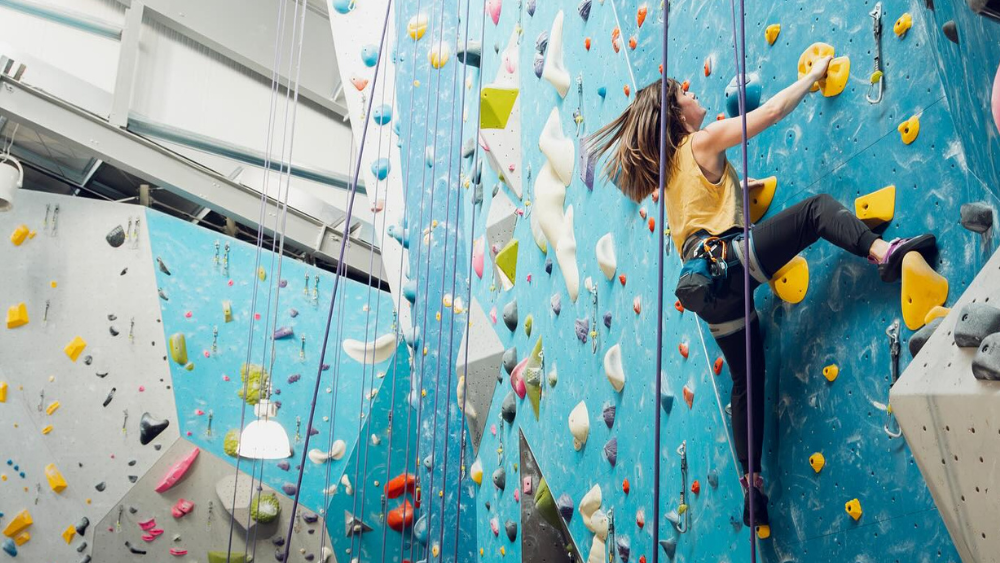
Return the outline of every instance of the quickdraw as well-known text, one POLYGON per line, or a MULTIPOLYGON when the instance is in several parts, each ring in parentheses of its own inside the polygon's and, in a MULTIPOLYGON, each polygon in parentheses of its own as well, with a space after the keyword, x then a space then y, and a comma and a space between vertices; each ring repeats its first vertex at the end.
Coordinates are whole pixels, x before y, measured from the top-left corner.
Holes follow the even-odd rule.
POLYGON ((881 2, 877 2, 872 10, 869 14, 873 20, 873 32, 875 44, 874 68, 868 93, 866 98, 869 103, 876 104, 882 101, 884 85, 884 78, 881 67, 882 63, 882 50, 881 43, 883 10, 881 2))
MULTIPOLYGON (((901 345, 899 339, 899 320, 897 319, 887 328, 886 333, 889 339, 890 353, 890 370, 891 374, 890 389, 897 382, 899 375, 899 361, 901 345)), ((902 431, 894 417, 891 404, 887 401, 887 420, 884 426, 884 430, 890 438, 897 438, 902 436, 902 431)))

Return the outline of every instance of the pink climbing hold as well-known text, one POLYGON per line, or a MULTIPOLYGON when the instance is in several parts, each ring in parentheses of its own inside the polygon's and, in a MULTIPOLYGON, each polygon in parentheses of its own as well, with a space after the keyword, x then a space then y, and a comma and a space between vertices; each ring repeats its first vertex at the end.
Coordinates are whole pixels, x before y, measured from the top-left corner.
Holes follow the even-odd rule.
POLYGON ((143 386, 139 386, 138 390, 139 392, 143 392, 145 391, 145 387, 143 386))
POLYGON ((501 12, 502 4, 502 0, 487 0, 486 9, 495 25, 498 25, 499 20, 501 12))
POLYGON ((255 320, 260 320, 261 318, 261 317, 260 313, 255 313, 254 316, 255 320))
POLYGON ((156 528, 155 528, 149 531, 151 535, 155 537, 158 537, 164 533, 164 530, 156 528))
POLYGON ((526 395, 526 388, 522 374, 530 358, 530 355, 519 362, 511 373, 510 379, 511 385, 517 396, 523 400, 526 395))
POLYGON ((148 543, 154 541, 156 537, 150 534, 145 534, 141 536, 142 540, 148 543))
POLYGON ((356 76, 351 78, 351 81, 356 90, 361 91, 365 89, 369 82, 366 78, 359 77, 356 76))
POLYGON ((191 311, 187 311, 185 314, 185 318, 192 318, 193 314, 191 311))
POLYGON ((494 436, 498 435, 497 434, 497 429, 495 424, 492 424, 491 427, 491 434, 494 436))
POLYGON ((529 284, 532 280, 532 276, 530 273, 526 275, 526 280, 529 284))
POLYGON ((484 270, 484 239, 481 237, 475 241, 474 245, 472 258, 474 271, 480 279, 482 279, 484 270))
POLYGON ((196 409, 195 414, 198 416, 202 416, 204 415, 204 411, 201 409, 196 409))
POLYGON ((491 320, 493 324, 496 324, 497 320, 497 311, 495 305, 491 310, 489 315, 491 320))
POLYGON ((171 509, 172 516, 176 519, 180 518, 192 511, 194 507, 194 503, 185 499, 181 498, 177 502, 171 509))
POLYGON ((140 529, 144 531, 148 531, 156 526, 155 518, 150 518, 150 519, 138 522, 140 529))
POLYGON ((227 382, 230 381, 230 377, 227 375, 222 375, 223 381, 227 382))
POLYGON ((167 472, 157 485, 154 490, 159 493, 163 493, 172 487, 184 476, 200 453, 200 449, 195 447, 184 457, 179 460, 170 467, 167 472))
POLYGON ((203 354, 205 358, 209 358, 210 356, 210 352, 207 350, 206 349, 203 353, 203 354))
POLYGON ((187 555, 188 551, 184 549, 176 548, 170 548, 169 553, 174 556, 182 556, 187 555))
POLYGON ((530 476, 524 476, 522 487, 524 491, 524 494, 531 495, 532 493, 532 480, 530 476))
POLYGON ((514 498, 515 502, 519 502, 520 498, 519 489, 515 489, 514 494, 514 498))
POLYGON ((232 287, 234 283, 233 280, 230 279, 227 283, 228 286, 232 287))
POLYGON ((998 66, 997 73, 993 85, 991 105, 992 107, 992 112, 998 132, 1000 132, 1000 66, 998 66))
POLYGON ((504 58, 505 68, 508 74, 513 74, 516 68, 515 63, 510 57, 505 54, 504 58))

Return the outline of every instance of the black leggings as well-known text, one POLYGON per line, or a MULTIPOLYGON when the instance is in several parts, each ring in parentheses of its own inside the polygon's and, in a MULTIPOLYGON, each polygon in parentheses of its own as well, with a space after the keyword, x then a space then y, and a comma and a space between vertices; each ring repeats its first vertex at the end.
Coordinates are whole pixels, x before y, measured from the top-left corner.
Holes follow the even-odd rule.
MULTIPOLYGON (((821 238, 858 256, 867 257, 871 246, 879 237, 845 207, 828 195, 824 194, 806 199, 753 226, 751 230, 751 292, 799 253, 821 238)), ((708 323, 729 367, 733 381, 732 394, 732 424, 737 453, 745 473, 750 473, 747 442, 747 407, 744 278, 743 266, 737 264, 729 268, 728 279, 717 300, 698 315, 708 323)), ((753 311, 750 325, 753 397, 754 453, 754 472, 760 471, 763 446, 765 360, 759 320, 753 311)))

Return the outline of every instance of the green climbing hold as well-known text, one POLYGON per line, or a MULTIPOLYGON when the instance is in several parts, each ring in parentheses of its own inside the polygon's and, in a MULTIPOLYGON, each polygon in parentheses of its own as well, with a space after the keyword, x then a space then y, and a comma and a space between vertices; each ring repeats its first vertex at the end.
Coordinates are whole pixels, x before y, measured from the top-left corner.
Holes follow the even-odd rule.
POLYGON ((539 407, 541 392, 542 364, 542 339, 539 338, 530 355, 527 363, 525 367, 523 376, 527 394, 532 406, 537 421, 539 418, 539 407))
POLYGON ((268 380, 268 373, 261 365, 253 364, 243 364, 240 374, 243 385, 238 391, 238 396, 242 398, 250 405, 255 405, 260 402, 261 391, 267 386, 268 380))
POLYGON ((240 431, 237 429, 231 429, 225 434, 223 445, 225 453, 231 457, 237 457, 240 437, 240 431))
POLYGON ((168 346, 171 357, 176 363, 183 366, 188 363, 188 359, 185 335, 182 333, 176 333, 171 335, 168 341, 168 346))
POLYGON ((515 102, 519 93, 518 89, 484 87, 481 92, 480 125, 481 129, 505 129, 515 102))
POLYGON ((550 490, 544 478, 540 478, 539 482, 535 495, 534 507, 539 514, 549 523, 558 529, 560 528, 562 524, 557 507, 553 498, 550 490))
POLYGON ((533 315, 529 314, 525 319, 523 325, 526 336, 530 337, 533 324, 533 315))
POLYGON ((247 563, 247 555, 241 552, 234 552, 228 553, 224 551, 208 551, 208 563, 247 563))
POLYGON ((503 275, 506 276, 508 285, 513 285, 516 278, 516 272, 518 248, 518 239, 512 239, 508 244, 499 251, 495 259, 495 263, 503 275))
POLYGON ((277 496, 273 493, 261 493, 255 498, 251 504, 251 518, 258 523, 265 524, 272 522, 277 519, 281 511, 280 505, 277 496))

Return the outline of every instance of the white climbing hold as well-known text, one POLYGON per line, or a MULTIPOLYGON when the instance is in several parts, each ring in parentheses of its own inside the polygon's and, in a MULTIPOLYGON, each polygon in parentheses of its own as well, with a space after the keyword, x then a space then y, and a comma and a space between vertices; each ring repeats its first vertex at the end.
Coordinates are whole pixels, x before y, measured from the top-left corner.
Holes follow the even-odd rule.
POLYGON ((315 464, 320 465, 324 463, 329 459, 329 455, 321 450, 313 448, 309 450, 307 455, 311 462, 315 464))
POLYGON ((539 140, 539 148, 544 155, 564 186, 569 186, 572 181, 573 169, 575 161, 575 147, 573 141, 566 137, 563 131, 558 108, 553 108, 542 130, 539 140))
POLYGON ((349 495, 353 495, 353 487, 349 478, 348 475, 344 474, 341 479, 341 484, 343 485, 345 494, 349 495))
POLYGON ((577 246, 573 229, 573 205, 567 207, 565 214, 562 231, 556 249, 556 257, 563 275, 571 301, 575 302, 579 292, 579 272, 576 257, 577 246))
POLYGON ((606 375, 613 388, 618 392, 622 392, 625 382, 625 376, 623 368, 620 344, 616 344, 609 349, 605 355, 603 364, 606 375))
POLYGON ((566 188, 558 177, 550 164, 546 161, 539 172, 535 180, 534 189, 535 198, 533 202, 531 216, 532 232, 540 249, 546 251, 545 245, 547 241, 552 246, 553 250, 557 250, 564 223, 564 212, 563 207, 565 202, 566 188), (541 238, 535 227, 536 223, 541 234, 541 238))
POLYGON ((569 416, 569 428, 574 439, 574 448, 578 451, 583 447, 587 440, 589 433, 590 426, 588 409, 584 401, 581 401, 572 411, 569 416))
POLYGON ((542 76, 554 86, 561 97, 565 98, 570 86, 570 75, 565 66, 563 51, 563 26, 564 14, 561 9, 554 19, 549 36, 542 76))
POLYGON ((530 213, 529 223, 533 238, 541 253, 547 253, 548 249, 547 245, 547 241, 541 226, 538 211, 530 213))
POLYGON ((593 540, 590 552, 586 561, 586 563, 603 563, 605 559, 606 547, 606 542, 599 537, 595 536, 593 540))
POLYGON ((329 455, 331 459, 336 460, 342 459, 346 452, 346 444, 343 440, 339 439, 334 441, 331 447, 329 455))
POLYGON ((333 556, 333 552, 331 548, 327 546, 323 546, 321 549, 320 562, 326 562, 333 556))
POLYGON ((606 541, 609 531, 609 518, 602 510, 598 509, 592 514, 590 521, 590 528, 595 534, 599 538, 603 541, 606 541))
POLYGON ((466 383, 465 376, 464 374, 459 377, 456 393, 458 408, 463 411, 466 416, 472 419, 477 419, 477 412, 472 402, 469 402, 466 398, 466 383))
POLYGON ((477 458, 470 468, 470 476, 477 485, 481 485, 482 481, 483 473, 483 469, 481 459, 477 458))
POLYGON ((608 232, 598 240, 596 247, 597 260, 600 268, 608 280, 613 280, 616 273, 617 263, 612 234, 608 232))
POLYGON ((388 359, 395 352, 396 338, 395 332, 383 336, 370 343, 366 343, 351 339, 345 339, 342 345, 344 351, 354 360, 364 364, 378 364, 388 359))
POLYGON ((596 531, 592 526, 591 520, 595 512, 601 507, 602 501, 602 492, 599 485, 594 485, 584 496, 579 503, 578 510, 583 518, 583 522, 586 528, 592 532, 596 531))

